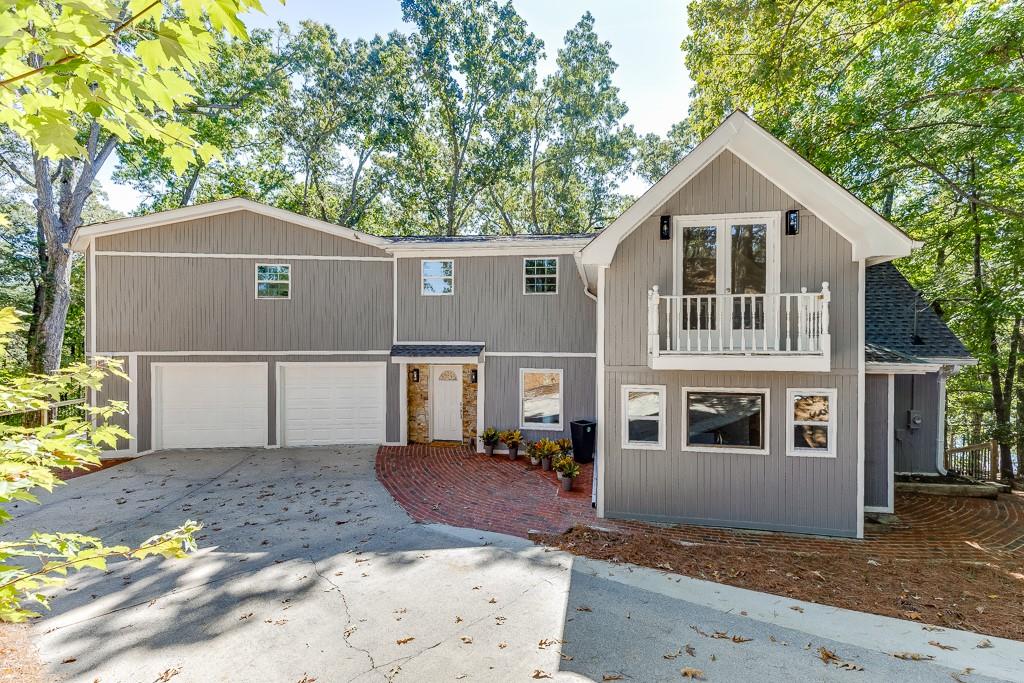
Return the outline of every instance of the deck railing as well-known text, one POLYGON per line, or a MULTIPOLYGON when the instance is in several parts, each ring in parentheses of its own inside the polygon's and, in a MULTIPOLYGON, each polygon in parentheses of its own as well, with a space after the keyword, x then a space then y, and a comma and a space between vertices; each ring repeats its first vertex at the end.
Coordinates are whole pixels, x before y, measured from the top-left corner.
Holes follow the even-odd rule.
POLYGON ((717 354, 822 355, 829 341, 829 312, 830 292, 828 282, 823 282, 819 292, 809 292, 804 287, 797 293, 686 295, 662 295, 656 285, 648 291, 648 351, 650 355, 717 354))
POLYGON ((946 449, 944 459, 944 468, 948 471, 955 472, 973 479, 984 481, 997 481, 1000 477, 999 448, 997 440, 993 439, 982 443, 970 444, 962 447, 946 449))

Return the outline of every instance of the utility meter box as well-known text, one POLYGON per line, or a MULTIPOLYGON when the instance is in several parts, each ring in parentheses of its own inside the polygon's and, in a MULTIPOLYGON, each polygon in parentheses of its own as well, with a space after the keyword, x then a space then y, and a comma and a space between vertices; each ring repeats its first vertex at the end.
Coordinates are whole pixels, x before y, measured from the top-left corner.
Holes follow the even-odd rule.
POLYGON ((917 410, 908 410, 907 415, 907 424, 909 429, 913 430, 920 429, 923 423, 923 419, 921 411, 917 410))

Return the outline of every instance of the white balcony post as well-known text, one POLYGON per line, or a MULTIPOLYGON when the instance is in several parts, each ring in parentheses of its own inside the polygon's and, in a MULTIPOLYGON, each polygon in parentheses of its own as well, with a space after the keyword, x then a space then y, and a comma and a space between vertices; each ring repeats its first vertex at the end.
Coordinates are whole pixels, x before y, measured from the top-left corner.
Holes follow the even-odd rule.
POLYGON ((657 357, 660 351, 659 332, 659 306, 660 298, 658 285, 654 285, 648 292, 648 353, 650 357, 657 357))
POLYGON ((821 326, 820 334, 824 335, 829 334, 829 312, 830 294, 829 283, 826 281, 822 282, 820 298, 822 299, 821 326))

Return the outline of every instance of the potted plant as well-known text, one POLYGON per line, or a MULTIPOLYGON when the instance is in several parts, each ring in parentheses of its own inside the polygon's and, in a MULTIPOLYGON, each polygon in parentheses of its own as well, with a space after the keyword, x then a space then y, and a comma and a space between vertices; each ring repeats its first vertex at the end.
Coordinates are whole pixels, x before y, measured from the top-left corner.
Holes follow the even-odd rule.
POLYGON ((571 456, 573 452, 573 448, 571 439, 565 438, 561 438, 554 442, 557 446, 559 450, 561 455, 566 456, 571 456))
POLYGON ((535 442, 526 441, 526 451, 532 466, 537 466, 541 464, 541 457, 538 451, 538 446, 543 440, 535 442))
POLYGON ((573 480, 580 474, 580 466, 571 457, 563 456, 554 463, 554 468, 561 483, 563 491, 572 491, 573 480))
POLYGON ((535 447, 541 466, 544 471, 551 471, 553 461, 560 453, 558 443, 545 438, 537 442, 535 447))
POLYGON ((481 437, 484 445, 484 450, 487 456, 493 456, 494 447, 500 442, 500 435, 498 430, 493 427, 489 427, 484 430, 481 437))
POLYGON ((517 429, 515 430, 507 430, 500 433, 500 440, 505 443, 508 449, 508 456, 510 460, 516 460, 518 453, 518 448, 522 441, 523 440, 521 431, 517 429))

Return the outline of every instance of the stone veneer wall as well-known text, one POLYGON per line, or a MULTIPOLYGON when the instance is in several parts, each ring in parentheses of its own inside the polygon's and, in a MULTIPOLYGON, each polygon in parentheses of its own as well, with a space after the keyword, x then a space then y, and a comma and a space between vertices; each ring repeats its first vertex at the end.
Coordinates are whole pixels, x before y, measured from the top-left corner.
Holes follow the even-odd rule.
MULTIPOLYGON (((430 365, 406 365, 407 371, 407 387, 408 439, 409 443, 425 444, 430 442, 429 397, 430 375, 430 365), (420 382, 412 382, 412 371, 418 368, 420 375, 420 382)), ((474 364, 462 365, 463 381, 463 405, 462 410, 463 442, 468 443, 476 437, 477 385, 472 383, 471 372, 478 367, 474 364)))

